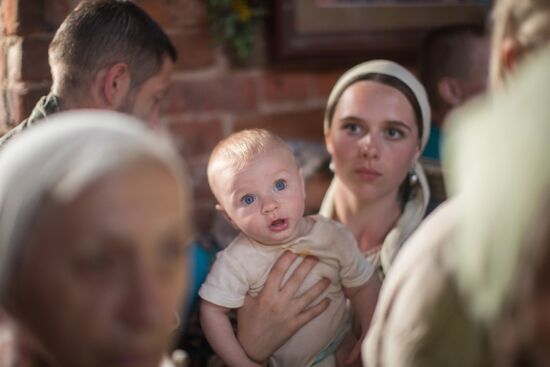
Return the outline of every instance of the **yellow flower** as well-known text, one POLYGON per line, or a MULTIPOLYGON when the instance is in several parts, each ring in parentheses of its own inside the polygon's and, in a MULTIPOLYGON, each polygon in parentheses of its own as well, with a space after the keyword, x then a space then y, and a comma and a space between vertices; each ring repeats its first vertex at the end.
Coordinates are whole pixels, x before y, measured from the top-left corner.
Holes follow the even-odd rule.
POLYGON ((232 3, 231 3, 233 11, 237 13, 240 21, 245 22, 249 20, 251 18, 252 14, 251 8, 249 6, 246 0, 232 0, 232 3))

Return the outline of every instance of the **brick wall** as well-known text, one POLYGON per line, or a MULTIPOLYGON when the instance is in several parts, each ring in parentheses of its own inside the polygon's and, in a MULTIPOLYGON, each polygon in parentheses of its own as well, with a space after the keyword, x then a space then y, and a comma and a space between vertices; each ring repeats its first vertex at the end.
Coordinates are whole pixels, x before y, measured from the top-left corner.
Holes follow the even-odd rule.
MULTIPOLYGON (((202 0, 136 0, 138 4, 163 26, 177 47, 180 57, 175 70, 173 87, 164 104, 164 122, 173 133, 192 174, 196 193, 197 220, 200 230, 209 228, 214 204, 206 179, 206 164, 209 153, 218 140, 236 130, 248 127, 265 127, 287 138, 322 139, 322 121, 323 107, 331 87, 342 70, 326 70, 322 71, 273 69, 269 67, 265 34, 258 37, 258 46, 246 67, 234 67, 221 49, 213 44, 208 31, 207 16, 202 0)), ((69 11, 77 4, 79 0, 2 0, 0 23, 2 35, 0 46, 0 133, 24 119, 40 96, 48 91, 51 81, 47 61, 47 46, 57 27, 69 11)))

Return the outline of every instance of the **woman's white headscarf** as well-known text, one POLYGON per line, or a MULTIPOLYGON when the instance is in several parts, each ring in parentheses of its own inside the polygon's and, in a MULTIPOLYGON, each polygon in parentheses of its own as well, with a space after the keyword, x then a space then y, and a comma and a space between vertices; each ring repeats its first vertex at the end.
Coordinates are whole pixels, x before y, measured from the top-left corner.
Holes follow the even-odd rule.
POLYGON ((3 300, 6 282, 25 245, 26 238, 41 208, 47 200, 53 200, 59 203, 67 202, 75 198, 88 186, 114 170, 137 160, 150 159, 164 165, 182 185, 184 199, 189 201, 186 205, 186 210, 190 211, 190 188, 185 170, 177 152, 167 138, 148 130, 141 121, 122 113, 94 110, 82 110, 57 114, 50 118, 48 122, 35 127, 15 138, 0 152, 0 301, 3 300))
MULTIPOLYGON (((344 91, 353 83, 374 74, 381 74, 396 78, 407 86, 415 97, 420 109, 420 119, 419 123, 422 127, 422 136, 420 136, 420 152, 424 149, 430 133, 431 121, 430 105, 425 89, 413 74, 397 63, 386 60, 375 60, 359 64, 345 72, 336 83, 332 90, 328 99, 324 121, 324 133, 328 133, 331 123, 328 111, 333 111, 336 104, 344 91)), ((415 198, 407 202, 402 215, 397 224, 386 237, 380 255, 380 259, 375 259, 375 263, 380 261, 384 272, 388 269, 402 244, 418 226, 424 216, 430 197, 429 186, 424 171, 417 161, 412 169, 418 178, 418 188, 414 193, 415 198)), ((333 201, 333 186, 332 184, 326 195, 319 214, 329 217, 333 217, 334 206, 333 201)))

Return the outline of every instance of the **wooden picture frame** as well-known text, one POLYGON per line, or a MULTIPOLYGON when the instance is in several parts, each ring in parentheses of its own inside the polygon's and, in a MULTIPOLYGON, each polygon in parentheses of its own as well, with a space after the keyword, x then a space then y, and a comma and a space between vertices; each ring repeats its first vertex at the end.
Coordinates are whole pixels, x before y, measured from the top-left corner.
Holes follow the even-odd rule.
POLYGON ((372 58, 388 58, 403 62, 413 61, 417 50, 424 36, 430 29, 457 24, 485 24, 490 7, 489 0, 474 0, 273 0, 272 5, 272 60, 277 63, 299 61, 327 64, 341 63, 372 58))

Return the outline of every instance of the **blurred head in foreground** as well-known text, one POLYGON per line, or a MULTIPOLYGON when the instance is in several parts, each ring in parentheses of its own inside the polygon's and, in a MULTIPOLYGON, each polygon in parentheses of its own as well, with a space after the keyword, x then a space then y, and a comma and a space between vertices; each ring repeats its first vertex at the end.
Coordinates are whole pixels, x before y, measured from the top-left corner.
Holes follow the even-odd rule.
POLYGON ((53 117, 50 123, 39 126, 23 134, 3 151, 0 158, 0 302, 16 326, 21 347, 31 359, 51 366, 159 366, 163 353, 169 348, 183 296, 187 288, 187 244, 192 232, 190 221, 191 198, 189 182, 176 152, 168 140, 149 131, 133 118, 119 113, 82 110, 78 112, 66 112, 53 117))

